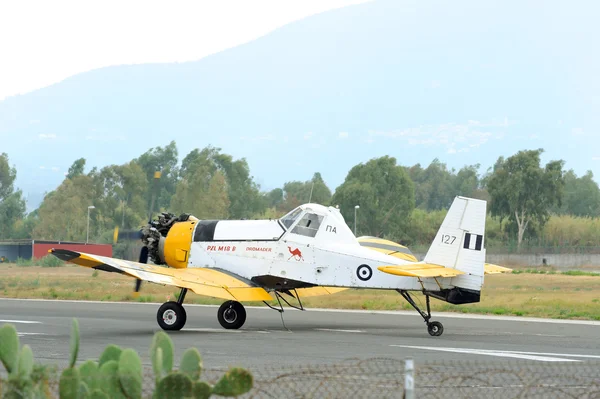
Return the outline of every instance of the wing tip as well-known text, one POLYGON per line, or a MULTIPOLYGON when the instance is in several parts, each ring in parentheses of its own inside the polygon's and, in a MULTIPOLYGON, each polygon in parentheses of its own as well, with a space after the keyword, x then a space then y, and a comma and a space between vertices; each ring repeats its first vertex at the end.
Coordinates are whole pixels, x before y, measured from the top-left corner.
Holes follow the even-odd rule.
POLYGON ((81 254, 77 252, 69 250, 63 249, 58 249, 52 248, 48 250, 48 254, 49 253, 64 261, 68 262, 79 257, 80 257, 81 254))

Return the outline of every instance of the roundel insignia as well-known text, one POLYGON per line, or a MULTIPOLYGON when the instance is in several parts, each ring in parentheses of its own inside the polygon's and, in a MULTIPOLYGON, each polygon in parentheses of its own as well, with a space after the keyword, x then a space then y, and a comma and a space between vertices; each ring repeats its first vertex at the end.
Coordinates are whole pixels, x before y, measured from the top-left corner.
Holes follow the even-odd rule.
POLYGON ((373 273, 371 267, 365 264, 363 264, 358 267, 356 271, 357 276, 360 280, 365 281, 369 280, 372 277, 373 273))

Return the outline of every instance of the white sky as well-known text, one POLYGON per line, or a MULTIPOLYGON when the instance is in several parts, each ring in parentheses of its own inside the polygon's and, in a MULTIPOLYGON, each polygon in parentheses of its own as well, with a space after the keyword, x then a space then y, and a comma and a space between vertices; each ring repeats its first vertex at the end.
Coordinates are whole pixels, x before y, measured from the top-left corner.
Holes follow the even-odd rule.
POLYGON ((26 0, 2 0, 0 4, 0 100, 12 95, 25 93, 57 82, 78 73, 111 65, 156 62, 181 62, 193 60, 254 39, 290 22, 324 11, 352 4, 364 3, 370 0, 227 0, 197 1, 115 0, 90 1, 74 0, 32 1, 26 0))

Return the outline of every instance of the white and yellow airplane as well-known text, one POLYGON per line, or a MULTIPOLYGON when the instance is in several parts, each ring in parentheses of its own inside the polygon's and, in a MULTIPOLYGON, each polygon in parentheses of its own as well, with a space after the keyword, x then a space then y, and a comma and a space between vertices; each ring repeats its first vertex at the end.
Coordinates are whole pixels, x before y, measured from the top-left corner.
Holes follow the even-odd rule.
POLYGON ((486 251, 484 245, 486 213, 486 201, 456 196, 423 261, 418 261, 405 246, 373 237, 355 237, 337 208, 308 203, 298 207, 279 219, 271 220, 201 220, 186 214, 177 217, 167 212, 141 229, 140 236, 144 245, 139 262, 118 259, 60 249, 51 249, 51 253, 63 260, 89 268, 129 275, 137 279, 136 293, 142 280, 179 287, 181 291, 177 300, 164 303, 157 311, 157 322, 163 330, 179 330, 186 324, 186 314, 183 304, 188 289, 199 295, 226 299, 217 312, 218 321, 225 329, 240 329, 246 320, 246 312, 241 302, 263 302, 272 309, 283 312, 282 300, 291 307, 303 310, 301 298, 332 294, 348 289, 381 289, 398 291, 423 317, 430 335, 439 337, 443 332, 442 323, 431 321, 430 296, 453 304, 479 303, 485 274, 507 272, 511 269, 485 263, 486 251), (421 291, 426 297, 427 311, 420 310, 409 291, 421 291), (298 306, 290 304, 282 294, 286 294, 298 301, 298 306), (265 301, 278 300, 279 307, 274 307, 265 301), (148 256, 154 264, 147 264, 148 256))

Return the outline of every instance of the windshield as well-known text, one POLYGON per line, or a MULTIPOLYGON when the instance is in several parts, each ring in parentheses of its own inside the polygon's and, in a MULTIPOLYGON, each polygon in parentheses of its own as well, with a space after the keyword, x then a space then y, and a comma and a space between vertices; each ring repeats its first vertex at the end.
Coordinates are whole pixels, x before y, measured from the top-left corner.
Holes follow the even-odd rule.
POLYGON ((289 229, 292 224, 297 220, 299 216, 302 212, 302 209, 298 207, 292 211, 282 217, 280 220, 287 230, 288 229, 289 229))

